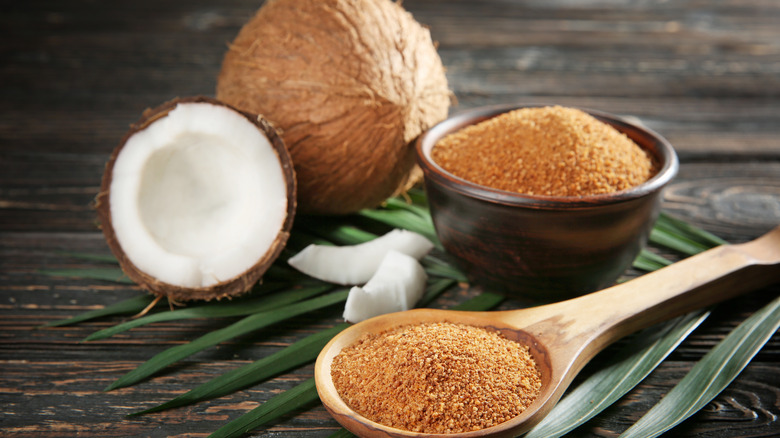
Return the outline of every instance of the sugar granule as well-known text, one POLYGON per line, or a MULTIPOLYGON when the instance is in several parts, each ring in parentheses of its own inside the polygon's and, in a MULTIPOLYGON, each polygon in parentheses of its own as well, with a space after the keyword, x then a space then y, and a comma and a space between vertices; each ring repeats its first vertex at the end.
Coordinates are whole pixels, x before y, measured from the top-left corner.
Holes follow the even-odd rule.
POLYGON ((517 416, 533 402, 541 389, 541 376, 528 348, 493 331, 463 324, 443 323, 427 323, 417 325, 403 326, 387 332, 365 336, 335 357, 331 366, 332 378, 341 398, 355 411, 377 423, 414 432, 429 433, 454 433, 478 430, 499 424, 517 416))
POLYGON ((441 139, 434 147, 432 153, 432 159, 450 173, 480 185, 522 194, 564 197, 576 197, 610 193, 630 188, 649 180, 656 172, 656 166, 651 156, 628 137, 611 126, 578 109, 557 106, 524 108, 510 111, 477 124, 468 126, 441 139))

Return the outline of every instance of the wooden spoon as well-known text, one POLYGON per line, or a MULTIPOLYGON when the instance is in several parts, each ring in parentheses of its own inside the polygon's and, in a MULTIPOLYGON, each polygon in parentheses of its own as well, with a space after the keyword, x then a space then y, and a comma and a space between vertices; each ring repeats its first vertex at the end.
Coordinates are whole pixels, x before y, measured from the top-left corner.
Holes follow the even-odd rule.
POLYGON ((430 322, 450 322, 497 329, 509 338, 528 346, 542 374, 542 389, 536 400, 520 415, 496 426, 476 431, 451 435, 461 437, 482 437, 517 436, 536 424, 549 412, 576 375, 591 358, 608 345, 622 337, 653 324, 736 296, 780 280, 780 226, 754 241, 743 244, 720 246, 622 284, 594 293, 566 301, 527 309, 489 312, 467 312, 421 309, 378 316, 350 327, 331 340, 320 353, 315 366, 316 385, 321 401, 337 421, 356 435, 364 437, 424 437, 429 435, 400 430, 370 421, 347 406, 340 398, 331 378, 331 362, 337 354, 366 333, 378 333, 398 326, 430 322))

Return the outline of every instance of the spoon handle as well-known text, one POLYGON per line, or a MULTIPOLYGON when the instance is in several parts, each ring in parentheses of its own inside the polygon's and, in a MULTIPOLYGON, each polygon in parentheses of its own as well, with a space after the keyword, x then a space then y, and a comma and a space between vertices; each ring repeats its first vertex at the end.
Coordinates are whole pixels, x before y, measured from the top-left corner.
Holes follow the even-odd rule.
POLYGON ((556 327, 556 342, 571 345, 583 359, 588 360, 605 346, 626 335, 656 323, 736 296, 780 281, 780 226, 754 241, 741 244, 720 246, 698 254, 656 271, 601 291, 574 299, 537 308, 532 321, 522 320, 522 313, 507 312, 501 318, 519 327, 526 327, 527 331, 541 333, 550 332, 551 325, 556 327))

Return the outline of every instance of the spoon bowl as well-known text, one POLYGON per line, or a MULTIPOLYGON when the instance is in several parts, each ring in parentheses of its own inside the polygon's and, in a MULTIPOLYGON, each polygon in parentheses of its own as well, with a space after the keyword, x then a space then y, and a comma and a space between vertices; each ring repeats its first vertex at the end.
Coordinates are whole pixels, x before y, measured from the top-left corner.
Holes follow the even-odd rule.
POLYGON ((417 437, 430 435, 406 431, 386 426, 370 420, 353 411, 339 396, 330 376, 330 367, 335 356, 367 333, 379 333, 401 326, 435 322, 451 322, 500 331, 503 336, 528 347, 531 354, 538 366, 542 379, 541 392, 529 408, 513 419, 493 427, 465 433, 451 434, 458 437, 513 436, 518 432, 526 429, 522 426, 535 424, 552 406, 546 409, 543 402, 553 396, 550 383, 552 371, 549 353, 544 342, 539 342, 531 333, 513 326, 511 321, 505 321, 502 316, 512 316, 504 312, 477 312, 451 311, 432 309, 415 309, 408 311, 383 315, 371 319, 345 330, 326 347, 318 358, 316 368, 317 388, 323 404, 339 423, 356 435, 362 437, 377 437, 381 436, 402 437, 417 437))
POLYGON ((384 315, 370 319, 346 329, 330 341, 321 352, 315 365, 316 386, 321 400, 333 417, 348 430, 361 437, 493 437, 516 436, 530 429, 550 411, 582 367, 601 350, 622 337, 656 323, 780 281, 780 226, 760 238, 744 244, 720 246, 681 261, 662 269, 598 292, 565 301, 527 309, 486 312, 472 312, 420 309, 384 315), (418 433, 394 428, 371 421, 353 410, 341 399, 331 377, 331 362, 343 349, 369 333, 378 333, 401 326, 418 324, 427 322, 451 322, 498 330, 505 336, 529 348, 542 376, 541 392, 530 406, 515 418, 495 426, 475 431, 447 435, 418 433))

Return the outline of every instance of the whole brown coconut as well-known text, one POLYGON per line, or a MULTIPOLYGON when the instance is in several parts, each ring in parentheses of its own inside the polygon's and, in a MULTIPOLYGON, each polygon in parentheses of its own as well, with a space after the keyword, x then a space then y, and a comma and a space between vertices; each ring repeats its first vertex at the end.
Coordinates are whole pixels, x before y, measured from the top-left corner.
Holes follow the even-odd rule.
POLYGON ((451 97, 442 63, 429 32, 398 4, 388 0, 269 0, 241 30, 225 56, 217 86, 217 98, 248 112, 264 115, 282 130, 282 136, 291 154, 298 179, 298 204, 300 212, 326 214, 344 214, 375 206, 408 184, 415 165, 411 143, 422 131, 447 117, 451 97))
POLYGON ((210 98, 194 97, 174 100, 146 111, 138 122, 134 124, 116 148, 107 163, 96 205, 101 227, 108 244, 126 275, 145 289, 172 302, 217 299, 243 294, 254 286, 282 251, 288 239, 296 208, 294 172, 290 157, 280 137, 268 122, 210 98))

